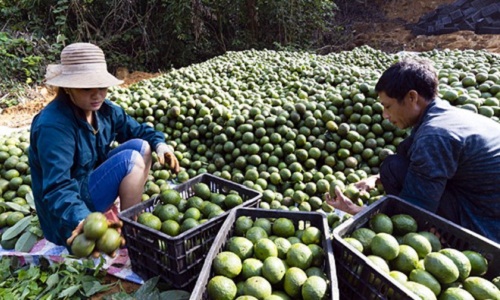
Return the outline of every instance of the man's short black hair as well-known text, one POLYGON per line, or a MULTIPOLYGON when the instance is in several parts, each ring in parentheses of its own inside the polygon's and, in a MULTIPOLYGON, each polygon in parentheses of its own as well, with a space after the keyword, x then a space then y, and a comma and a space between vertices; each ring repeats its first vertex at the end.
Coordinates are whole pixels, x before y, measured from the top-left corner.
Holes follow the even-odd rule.
POLYGON ((409 91, 414 90, 427 101, 433 101, 437 95, 438 87, 438 80, 437 73, 430 60, 418 60, 410 58, 406 58, 392 65, 382 74, 375 87, 377 92, 385 92, 388 97, 397 99, 398 102, 402 102, 404 98, 409 91))

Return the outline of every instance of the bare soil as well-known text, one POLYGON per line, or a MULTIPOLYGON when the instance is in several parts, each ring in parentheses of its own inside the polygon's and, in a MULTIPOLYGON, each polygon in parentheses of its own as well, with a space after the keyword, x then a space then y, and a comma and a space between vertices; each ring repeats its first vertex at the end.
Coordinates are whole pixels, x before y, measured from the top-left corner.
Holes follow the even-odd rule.
MULTIPOLYGON (((407 27, 418 22, 421 17, 441 6, 453 3, 456 0, 355 0, 336 1, 341 10, 336 17, 343 20, 347 27, 346 34, 349 35, 348 42, 341 47, 347 49, 368 44, 373 48, 392 53, 403 51, 412 51, 423 52, 435 49, 457 49, 461 50, 470 49, 479 50, 483 49, 493 53, 500 53, 500 35, 478 35, 471 31, 460 31, 449 34, 429 36, 420 35, 415 37, 407 27), (353 10, 353 3, 364 6, 363 10, 357 9, 355 14, 353 10)), ((331 50, 339 50, 336 46, 331 50)))

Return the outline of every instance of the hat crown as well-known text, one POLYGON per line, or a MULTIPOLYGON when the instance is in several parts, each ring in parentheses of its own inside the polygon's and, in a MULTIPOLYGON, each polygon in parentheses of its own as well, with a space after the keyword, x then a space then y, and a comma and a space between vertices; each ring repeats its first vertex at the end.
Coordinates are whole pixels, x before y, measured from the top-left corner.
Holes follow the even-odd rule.
POLYGON ((68 65, 91 64, 95 63, 98 64, 106 64, 105 57, 103 52, 98 46, 88 43, 74 43, 64 48, 61 54, 61 65, 68 65))
POLYGON ((70 88, 101 88, 113 86, 123 83, 123 81, 118 79, 108 72, 104 52, 97 46, 90 43, 75 43, 67 46, 61 51, 61 64, 48 67, 46 77, 46 83, 54 86, 70 88))

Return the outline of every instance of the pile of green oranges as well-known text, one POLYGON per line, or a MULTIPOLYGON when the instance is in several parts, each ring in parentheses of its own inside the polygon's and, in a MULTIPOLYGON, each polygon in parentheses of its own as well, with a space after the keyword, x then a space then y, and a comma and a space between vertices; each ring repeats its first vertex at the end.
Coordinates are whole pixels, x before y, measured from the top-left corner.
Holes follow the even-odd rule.
MULTIPOLYGON (((173 174, 155 160, 143 193, 143 199, 147 200, 169 189, 171 181, 182 183, 200 174, 209 173, 259 191, 263 196, 259 206, 266 209, 332 212, 333 208, 324 202, 323 196, 333 182, 341 182, 360 206, 375 202, 385 191, 376 188, 368 194, 357 195, 350 185, 372 174, 377 174, 381 164, 410 132, 395 127, 391 122, 383 119, 383 106, 379 103, 375 85, 381 74, 389 65, 408 55, 431 60, 438 71, 439 83, 439 96, 453 105, 498 121, 500 116, 500 61, 497 55, 485 51, 465 50, 451 50, 389 54, 363 45, 350 51, 320 55, 296 51, 253 50, 229 52, 201 63, 177 69, 171 69, 159 76, 127 87, 113 87, 109 91, 108 97, 139 122, 147 124, 164 134, 166 142, 172 146, 181 166, 179 174, 173 174)), ((29 133, 23 132, 0 138, 0 212, 34 213, 27 200, 31 190, 31 179, 27 156, 29 133)), ((212 205, 207 208, 208 214, 193 204, 203 216, 196 220, 197 215, 194 209, 188 212, 196 218, 176 218, 170 222, 168 232, 173 235, 208 219, 212 207, 216 214, 221 212, 212 205)), ((20 218, 18 213, 7 222, 6 215, 0 216, 0 225, 8 226, 20 218)), ((337 219, 331 214, 332 225, 337 225, 344 219, 337 219)), ((179 215, 185 214, 181 200, 179 215)))
POLYGON ((43 237, 39 222, 35 215, 36 215, 32 194, 31 183, 31 171, 28 163, 29 133, 26 129, 12 132, 9 136, 0 136, 0 237, 1 235, 0 246, 5 250, 15 249, 18 251, 29 251, 36 242, 38 240, 43 237))
POLYGON ((0 203, 12 203, 14 204, 0 205, 0 229, 4 227, 11 227, 26 215, 31 209, 26 199, 27 195, 31 193, 31 180, 30 169, 28 164, 29 132, 27 131, 13 132, 10 136, 0 136, 0 203))
MULTIPOLYGON (((332 208, 324 204, 323 196, 332 182, 341 181, 347 187, 368 175, 378 173, 381 162, 392 153, 409 132, 398 128, 383 118, 383 107, 378 101, 375 85, 383 70, 406 55, 414 55, 432 60, 439 73, 439 95, 453 105, 468 109, 498 121, 500 114, 500 64, 497 56, 483 51, 434 51, 416 54, 389 54, 364 46, 350 51, 325 55, 273 50, 230 52, 202 63, 183 68, 170 70, 161 76, 139 83, 126 89, 116 88, 110 91, 109 97, 140 122, 144 122, 165 134, 166 140, 173 148, 182 168, 179 174, 168 174, 159 164, 154 164, 150 180, 145 188, 146 200, 168 188, 166 182, 171 180, 183 182, 205 172, 241 184, 263 193, 263 200, 259 207, 269 209, 329 212, 332 208)), ((365 205, 377 200, 384 190, 377 189, 366 195, 360 195, 356 203, 365 205)))

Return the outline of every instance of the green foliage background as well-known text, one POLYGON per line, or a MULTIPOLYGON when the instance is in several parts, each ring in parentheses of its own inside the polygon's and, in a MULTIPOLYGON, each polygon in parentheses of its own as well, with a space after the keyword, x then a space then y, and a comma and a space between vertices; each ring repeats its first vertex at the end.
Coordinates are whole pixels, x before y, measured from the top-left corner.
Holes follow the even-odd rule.
POLYGON ((289 48, 309 50, 334 40, 330 30, 337 7, 332 0, 127 0, 0 0, 0 24, 4 24, 0 33, 0 98, 18 86, 38 84, 42 81, 46 65, 56 62, 63 47, 69 43, 81 41, 96 43, 106 52, 109 70, 113 71, 118 67, 126 67, 131 70, 155 71, 184 66, 205 60, 228 51, 248 49, 264 49, 289 48))

